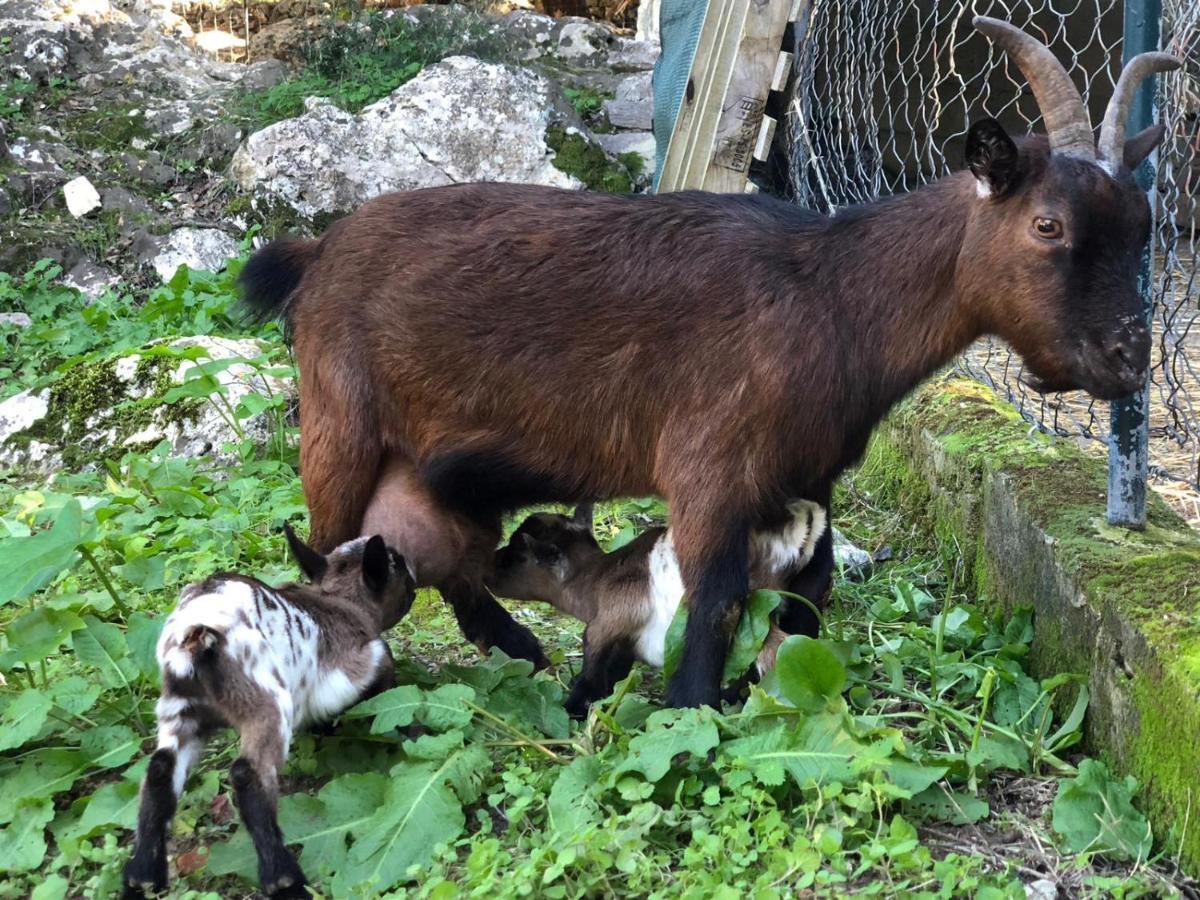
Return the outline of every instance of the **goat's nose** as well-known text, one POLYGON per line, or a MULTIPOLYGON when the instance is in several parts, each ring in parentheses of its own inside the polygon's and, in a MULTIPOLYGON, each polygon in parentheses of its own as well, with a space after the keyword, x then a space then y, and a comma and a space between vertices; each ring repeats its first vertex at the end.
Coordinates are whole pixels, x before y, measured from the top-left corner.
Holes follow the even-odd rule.
POLYGON ((1141 325, 1130 327, 1110 343, 1108 347, 1108 353, 1111 358, 1122 363, 1136 372, 1140 372, 1148 366, 1151 347, 1151 336, 1148 328, 1141 325))

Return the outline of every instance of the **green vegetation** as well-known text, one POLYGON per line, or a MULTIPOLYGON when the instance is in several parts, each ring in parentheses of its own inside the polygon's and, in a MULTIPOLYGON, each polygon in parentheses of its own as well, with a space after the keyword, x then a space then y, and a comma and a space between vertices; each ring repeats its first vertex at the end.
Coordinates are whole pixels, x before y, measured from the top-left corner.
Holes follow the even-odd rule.
POLYGON ((1105 472, 1102 460, 1086 455, 1073 443, 1031 434, 1014 412, 977 384, 956 380, 924 390, 906 404, 872 446, 858 483, 889 504, 900 504, 956 554, 962 578, 995 604, 1037 603, 1039 628, 1030 659, 1031 670, 1045 674, 1066 667, 1093 673, 1093 685, 1103 685, 1103 695, 1094 699, 1087 732, 1124 770, 1133 772, 1148 786, 1140 800, 1162 837, 1192 866, 1200 859, 1200 834, 1188 827, 1193 799, 1194 745, 1177 737, 1200 729, 1200 709, 1195 700, 1200 682, 1200 623, 1196 590, 1200 585, 1200 539, 1155 494, 1148 497, 1148 524, 1142 533, 1111 527, 1105 523, 1105 472), (1017 508, 1029 531, 1016 537, 1028 549, 1017 559, 1004 546, 1013 541, 1009 508, 1017 508), (1002 578, 992 568, 1005 567, 1002 578))
POLYGON ((634 182, 642 169, 642 159, 635 153, 622 154, 615 160, 609 157, 603 148, 576 131, 551 126, 546 133, 546 144, 556 153, 552 163, 558 169, 580 180, 590 190, 614 193, 627 193, 632 191, 634 182))
MULTIPOLYGON (((790 638, 775 670, 744 704, 721 711, 660 709, 662 676, 639 668, 582 723, 568 722, 561 703, 580 656, 579 626, 548 613, 531 621, 555 666, 544 674, 497 654, 483 659, 462 639, 450 610, 427 590, 391 636, 402 684, 345 714, 331 735, 300 734, 285 772, 280 824, 325 896, 610 896, 761 897, 858 895, 1021 898, 1036 866, 1080 896, 1172 896, 1172 866, 1151 840, 1136 783, 1074 754, 1089 693, 1078 676, 1031 677, 1026 666, 1034 629, 1027 608, 994 618, 984 614, 954 556, 877 503, 865 474, 839 487, 839 523, 861 543, 904 551, 859 582, 839 578, 822 639, 790 638)), ((128 855, 139 781, 152 743, 156 636, 182 585, 226 568, 278 582, 295 576, 279 528, 305 522, 293 435, 279 397, 278 441, 266 448, 239 441, 236 468, 167 456, 165 447, 144 447, 45 479, 9 473, 0 481, 0 897, 110 897, 128 855)), ((237 261, 225 275, 182 272, 144 301, 113 294, 86 308, 45 263, 21 277, 0 276, 0 310, 23 309, 35 320, 28 330, 0 332, 0 367, 7 392, 42 384, 63 394, 117 356, 167 336, 220 333, 280 341, 275 325, 246 333, 229 311, 237 261)), ((253 888, 253 853, 231 803, 227 772, 236 750, 223 738, 194 775, 174 826, 175 898, 240 896, 253 888)), ((662 502, 650 499, 600 505, 596 531, 614 547, 665 516, 662 502)), ((739 630, 731 672, 752 660, 778 595, 759 592, 739 630)), ((216 382, 201 376, 165 393, 161 402, 222 402, 216 382)), ((162 365, 147 361, 139 375, 154 382, 162 365)), ((256 410, 230 409, 235 422, 256 410)))
POLYGON ((382 98, 417 75, 426 66, 452 55, 467 52, 483 57, 496 57, 501 51, 490 44, 487 20, 483 15, 471 14, 432 20, 418 28, 401 16, 368 13, 357 16, 352 23, 330 22, 318 30, 303 51, 304 66, 301 73, 264 91, 244 94, 233 114, 256 129, 303 113, 305 97, 323 97, 352 113, 382 98))

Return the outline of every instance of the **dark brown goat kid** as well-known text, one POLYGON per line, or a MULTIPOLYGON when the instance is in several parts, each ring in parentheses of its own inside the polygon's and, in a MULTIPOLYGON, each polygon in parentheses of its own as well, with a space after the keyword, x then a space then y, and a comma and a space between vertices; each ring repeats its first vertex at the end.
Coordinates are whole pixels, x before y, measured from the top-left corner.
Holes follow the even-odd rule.
MULTIPOLYGON (((667 632, 685 591, 669 528, 653 527, 618 549, 606 554, 594 537, 591 504, 583 504, 570 516, 545 512, 532 514, 515 530, 508 543, 497 551, 489 586, 499 597, 544 602, 586 623, 583 668, 570 693, 566 708, 572 716, 582 716, 591 703, 609 695, 617 682, 628 674, 635 659, 655 667, 663 666, 667 632)), ((817 544, 827 531, 827 513, 821 506, 803 500, 789 504, 789 520, 780 528, 752 532, 748 557, 751 588, 782 589, 811 563, 817 544)), ((771 669, 785 633, 773 624, 754 668, 744 681, 760 677, 771 669)), ((744 684, 734 687, 731 697, 736 695, 744 684)))
POLYGON ((319 241, 280 241, 258 252, 242 273, 248 301, 263 317, 284 315, 292 332, 301 378, 301 468, 316 548, 323 551, 360 534, 381 534, 448 598, 468 639, 540 662, 544 659, 533 634, 514 622, 484 587, 503 513, 532 503, 660 494, 666 498, 691 611, 682 663, 667 688, 669 705, 716 704, 730 630, 747 592, 748 535, 786 521, 788 501, 802 496, 826 506, 832 479, 860 456, 875 425, 897 401, 982 334, 999 335, 1020 352, 1038 390, 1085 390, 1102 399, 1126 396, 1143 384, 1151 345, 1135 284, 1138 262, 1150 229, 1150 207, 1130 172, 1163 136, 1159 126, 1125 139, 1126 110, 1144 77, 1179 65, 1165 54, 1142 54, 1123 70, 1096 146, 1080 93, 1045 45, 1006 23, 980 17, 974 24, 1011 55, 1029 80, 1049 134, 1015 143, 993 119, 973 123, 966 140, 967 170, 917 191, 821 217, 767 197, 685 193, 627 197, 504 184, 470 184, 382 196, 333 226, 319 241))

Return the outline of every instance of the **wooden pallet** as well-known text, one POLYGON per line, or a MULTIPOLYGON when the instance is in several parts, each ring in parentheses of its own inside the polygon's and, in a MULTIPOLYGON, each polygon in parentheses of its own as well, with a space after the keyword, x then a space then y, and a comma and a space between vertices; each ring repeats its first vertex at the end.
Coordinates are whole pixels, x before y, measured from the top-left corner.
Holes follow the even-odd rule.
POLYGON ((757 190, 747 178, 752 159, 765 160, 775 134, 776 121, 765 113, 769 92, 783 89, 792 63, 792 54, 780 50, 787 24, 805 13, 812 0, 710 0, 693 58, 686 92, 674 123, 657 188, 659 192, 696 189, 725 193, 757 190))

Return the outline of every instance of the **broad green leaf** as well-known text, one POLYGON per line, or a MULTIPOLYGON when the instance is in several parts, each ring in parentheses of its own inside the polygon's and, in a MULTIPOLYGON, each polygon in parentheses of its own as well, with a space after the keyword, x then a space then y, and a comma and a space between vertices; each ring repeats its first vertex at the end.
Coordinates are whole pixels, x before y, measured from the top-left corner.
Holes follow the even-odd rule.
POLYGON ((1076 700, 1071 711, 1060 727, 1045 742, 1047 749, 1053 753, 1069 747, 1080 739, 1080 729, 1089 704, 1090 694, 1087 684, 1080 684, 1076 700))
POLYGON ((1079 765, 1077 778, 1061 781, 1053 807, 1052 827, 1063 837, 1063 844, 1072 852, 1094 851, 1141 862, 1147 859, 1152 848, 1152 836, 1148 820, 1132 805, 1132 796, 1136 788, 1136 781, 1131 775, 1122 780, 1111 775, 1104 763, 1086 758, 1079 765))
POLYGON ((167 557, 158 553, 150 556, 137 557, 121 565, 115 566, 114 570, 126 581, 135 587, 147 592, 163 589, 167 557))
POLYGON ((906 759, 893 759, 888 763, 887 770, 889 777, 893 784, 912 795, 920 794, 928 789, 946 774, 948 767, 922 765, 906 759))
POLYGON ((466 685, 448 684, 427 692, 411 684, 393 688, 351 708, 342 717, 348 719, 374 717, 370 733, 379 734, 409 726, 415 721, 437 730, 461 729, 469 725, 474 713, 465 703, 474 700, 476 692, 466 685))
POLYGON ((664 654, 664 663, 662 669, 662 675, 664 682, 669 682, 678 668, 682 657, 687 621, 687 602, 679 602, 665 635, 664 654))
MULTIPOLYGON (((757 658, 770 628, 772 614, 783 599, 776 591, 756 590, 749 595, 732 637, 722 676, 722 682, 729 682, 743 675, 757 658)), ((682 602, 678 606, 666 633, 663 672, 664 679, 669 680, 677 669, 682 655, 687 619, 687 604, 682 602)))
MULTIPOLYGON (((788 775, 801 788, 837 781, 845 782, 860 777, 859 767, 855 765, 856 758, 865 748, 846 731, 844 717, 833 713, 823 713, 807 717, 798 729, 786 721, 771 731, 723 743, 719 752, 732 766, 749 770, 764 785, 779 786, 788 775)), ((875 766, 886 767, 885 759, 876 761, 875 766)))
POLYGON ((989 805, 986 801, 968 794, 956 791, 951 791, 939 785, 932 785, 903 803, 906 814, 918 819, 958 825, 973 824, 987 817, 990 811, 989 805))
POLYGON ((776 591, 756 590, 750 594, 732 639, 723 674, 723 681, 727 682, 742 676, 756 660, 770 629, 773 613, 783 599, 776 591))
POLYGON ((584 828, 600 824, 600 807, 592 793, 603 770, 603 761, 594 755, 576 757, 570 764, 561 770, 549 794, 548 807, 550 828, 554 833, 566 836, 574 835, 584 828))
POLYGON ((472 687, 477 694, 475 702, 492 714, 525 731, 532 730, 553 738, 565 738, 569 732, 569 720, 564 708, 561 686, 550 679, 533 677, 533 666, 529 661, 511 659, 499 651, 495 650, 484 664, 470 667, 446 666, 442 671, 444 676, 472 687))
POLYGON ((0 656, 0 670, 8 670, 20 663, 30 663, 52 656, 73 632, 84 627, 84 622, 73 612, 40 606, 15 621, 4 631, 8 647, 0 656))
POLYGON ((669 772, 677 755, 703 756, 720 743, 713 711, 706 707, 698 709, 665 709, 655 713, 647 720, 645 731, 630 739, 628 756, 616 769, 616 775, 632 772, 641 773, 649 782, 657 782, 669 772))
POLYGON ((52 706, 51 698, 43 691, 28 688, 6 707, 0 725, 0 751, 14 749, 35 738, 45 724, 52 706))
POLYGON ((68 894, 70 884, 63 876, 53 874, 40 880, 30 895, 30 900, 63 900, 68 894))
POLYGON ((780 646, 774 671, 776 682, 783 697, 799 708, 814 711, 821 709, 840 695, 846 684, 846 669, 836 654, 821 641, 800 635, 791 635, 780 646))
POLYGON ((158 666, 156 658, 156 645, 165 622, 165 617, 159 616, 152 617, 142 612, 135 612, 129 618, 125 635, 129 653, 142 677, 154 682, 158 676, 158 666))
POLYGON ((373 893, 385 891, 405 878, 409 866, 426 862, 432 856, 436 843, 453 841, 463 831, 465 820, 460 801, 447 782, 449 771, 460 754, 454 754, 439 766, 432 763, 398 767, 394 770, 384 799, 373 815, 356 830, 354 843, 345 862, 338 871, 330 887, 332 896, 351 896, 356 888, 370 887, 373 893))
POLYGON ((21 599, 41 589, 63 571, 71 567, 78 558, 76 547, 84 538, 81 504, 73 497, 57 515, 51 529, 23 538, 9 538, 0 545, 0 605, 21 599))
POLYGON ((53 803, 47 799, 23 799, 18 802, 17 813, 10 824, 0 829, 0 872, 22 872, 31 871, 41 865, 47 849, 45 828, 54 816, 53 803))
POLYGON ((120 628, 114 624, 103 622, 91 615, 84 617, 85 628, 74 634, 73 641, 76 657, 82 662, 93 667, 98 671, 103 682, 110 687, 122 687, 129 689, 138 676, 137 666, 130 657, 125 637, 120 628))
POLYGON ((48 798, 71 788, 90 766, 86 757, 78 751, 58 749, 45 749, 24 756, 20 762, 0 766, 0 784, 4 784, 4 790, 0 792, 0 823, 10 822, 18 813, 18 805, 22 800, 48 798))
POLYGON ((80 749, 94 767, 106 769, 114 768, 128 763, 141 747, 142 740, 129 726, 119 725, 94 727, 83 732, 80 741, 80 749))
POLYGON ((102 690, 100 685, 90 682, 80 676, 74 675, 62 679, 54 680, 51 685, 50 690, 54 703, 67 712, 76 715, 83 715, 89 712, 97 701, 102 690))
POLYGON ((402 744, 406 757, 412 760, 422 760, 439 761, 446 758, 450 754, 463 748, 465 744, 465 733, 461 730, 455 729, 441 734, 424 734, 413 740, 406 740, 402 744))
POLYGON ((135 782, 123 779, 101 787, 88 801, 79 820, 62 836, 77 840, 88 837, 99 831, 108 831, 118 829, 132 830, 136 825, 139 794, 139 785, 135 782))
POLYGON ((1001 734, 985 734, 980 737, 977 747, 967 751, 966 760, 971 767, 980 767, 987 771, 1006 769, 1019 772, 1028 772, 1030 767, 1029 750, 1025 744, 1001 734))

